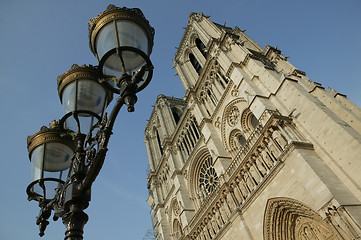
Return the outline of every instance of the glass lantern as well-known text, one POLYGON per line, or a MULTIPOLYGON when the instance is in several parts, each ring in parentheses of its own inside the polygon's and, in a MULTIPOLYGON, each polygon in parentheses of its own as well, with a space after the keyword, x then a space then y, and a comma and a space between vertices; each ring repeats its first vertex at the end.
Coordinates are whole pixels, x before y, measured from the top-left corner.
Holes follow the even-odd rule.
POLYGON ((122 75, 135 70, 146 64, 146 58, 148 58, 152 51, 154 35, 154 30, 144 16, 140 9, 135 8, 131 9, 126 7, 120 8, 110 5, 105 11, 89 21, 89 31, 90 49, 97 58, 100 63, 99 65, 103 74, 117 77, 121 77, 122 75))
POLYGON ((27 190, 30 199, 34 199, 41 202, 42 200, 49 201, 55 197, 56 189, 60 187, 64 182, 66 180, 72 156, 74 152, 75 146, 72 135, 69 131, 64 130, 55 120, 50 124, 49 128, 44 126, 38 133, 28 137, 28 146, 29 156, 31 163, 31 173, 32 181, 27 190))
POLYGON ((99 81, 98 69, 90 65, 79 66, 74 64, 69 71, 66 72, 62 75, 58 76, 58 91, 63 107, 63 111, 65 115, 70 113, 74 116, 67 118, 65 122, 66 128, 73 130, 75 132, 84 133, 88 133, 91 128, 104 113, 105 109, 112 99, 112 93, 107 90, 99 81))

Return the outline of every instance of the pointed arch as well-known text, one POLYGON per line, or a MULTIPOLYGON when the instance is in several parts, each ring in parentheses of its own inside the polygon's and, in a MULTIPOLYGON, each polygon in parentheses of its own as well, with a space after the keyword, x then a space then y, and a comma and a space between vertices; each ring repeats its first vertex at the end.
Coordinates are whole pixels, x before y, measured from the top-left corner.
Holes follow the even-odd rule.
POLYGON ((191 63, 198 75, 200 75, 201 71, 202 71, 202 67, 196 58, 193 53, 190 52, 189 55, 189 59, 191 63))
POLYGON ((258 119, 257 119, 249 108, 247 108, 242 112, 241 119, 241 125, 243 130, 249 134, 256 128, 259 123, 258 119))
POLYGON ((195 38, 195 42, 196 46, 200 52, 201 52, 205 59, 207 59, 207 54, 206 47, 202 41, 198 38, 195 38))
POLYGON ((289 198, 273 198, 268 200, 265 211, 264 220, 264 240, 310 240, 314 239, 325 240, 334 240, 339 239, 333 230, 322 218, 316 211, 297 200, 289 198))
POLYGON ((235 130, 232 130, 229 136, 229 143, 231 151, 235 151, 239 149, 243 146, 244 146, 246 142, 246 138, 245 138, 243 133, 238 129, 233 129, 235 130))
POLYGON ((172 107, 171 110, 176 126, 177 125, 182 115, 182 111, 178 108, 176 107, 172 107))

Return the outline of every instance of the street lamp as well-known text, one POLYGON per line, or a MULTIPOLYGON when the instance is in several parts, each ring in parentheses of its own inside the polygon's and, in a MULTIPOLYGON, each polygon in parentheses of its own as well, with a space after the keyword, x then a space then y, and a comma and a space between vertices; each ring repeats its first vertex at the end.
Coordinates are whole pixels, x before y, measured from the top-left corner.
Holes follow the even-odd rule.
POLYGON ((32 181, 27 188, 28 200, 35 200, 39 202, 40 211, 36 222, 40 230, 40 236, 44 235, 45 228, 49 224, 48 220, 54 210, 54 221, 61 217, 66 227, 65 240, 78 240, 83 239, 83 228, 89 218, 83 210, 89 206, 91 187, 101 169, 105 159, 107 147, 114 123, 121 108, 125 103, 129 112, 134 111, 134 105, 137 100, 136 93, 144 89, 149 83, 152 77, 153 66, 149 58, 153 46, 154 30, 139 9, 119 8, 110 4, 105 11, 89 21, 89 35, 90 49, 97 58, 99 66, 84 65, 80 66, 75 64, 66 72, 58 77, 58 93, 63 106, 64 116, 58 121, 54 121, 47 127, 43 127, 36 133, 27 139, 29 155, 32 166, 32 181), (108 118, 106 109, 113 98, 113 94, 119 94, 108 118))

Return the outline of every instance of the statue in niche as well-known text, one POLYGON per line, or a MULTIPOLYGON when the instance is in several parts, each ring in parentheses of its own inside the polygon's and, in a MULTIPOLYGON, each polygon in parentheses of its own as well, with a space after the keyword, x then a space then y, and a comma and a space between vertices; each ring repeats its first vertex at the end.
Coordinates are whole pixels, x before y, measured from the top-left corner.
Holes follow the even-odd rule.
POLYGON ((282 152, 288 144, 286 139, 284 135, 281 133, 279 129, 277 129, 273 131, 272 136, 272 137, 279 146, 281 148, 282 152))
POLYGON ((226 196, 226 200, 228 204, 229 208, 230 206, 231 212, 236 208, 234 207, 236 207, 234 202, 231 196, 230 197, 230 192, 228 192, 228 194, 226 196))
POLYGON ((266 146, 262 146, 257 149, 257 150, 259 153, 263 161, 265 162, 269 169, 271 169, 272 168, 274 164, 273 161, 267 152, 266 148, 264 147, 266 146))
POLYGON ((215 206, 212 210, 212 212, 215 217, 216 223, 217 221, 218 229, 219 229, 223 226, 224 222, 223 224, 222 219, 220 216, 219 209, 218 210, 215 206))
POLYGON ((248 166, 249 168, 249 173, 254 181, 255 181, 256 186, 257 185, 259 184, 261 180, 261 175, 260 177, 259 173, 257 169, 255 169, 254 165, 250 165, 248 166))
POLYGON ((246 172, 244 176, 245 178, 246 185, 247 185, 251 193, 254 189, 255 187, 255 185, 254 181, 249 174, 249 172, 246 172))
POLYGON ((344 239, 357 239, 357 238, 361 233, 357 233, 357 231, 353 228, 352 224, 344 217, 342 206, 339 210, 334 206, 328 208, 326 214, 328 221, 334 228, 337 232, 340 237, 344 239))
POLYGON ((243 195, 244 199, 247 199, 248 195, 249 197, 250 192, 248 188, 247 188, 245 183, 244 180, 241 180, 238 185, 240 189, 241 194, 243 195))
POLYGON ((253 156, 252 154, 252 160, 254 161, 255 165, 262 176, 263 179, 264 175, 265 177, 267 173, 267 169, 266 169, 258 156, 254 154, 253 156))
POLYGON ((265 138, 266 145, 269 151, 270 156, 272 157, 274 162, 276 162, 281 153, 281 151, 276 147, 274 142, 272 141, 275 141, 271 138, 265 138))
POLYGON ((225 197, 224 197, 220 200, 221 202, 222 212, 224 212, 226 216, 226 218, 229 218, 231 211, 226 200, 225 201, 225 197))
POLYGON ((218 208, 219 217, 221 221, 221 222, 223 225, 226 221, 225 217, 223 216, 226 215, 223 209, 220 201, 219 200, 216 204, 217 210, 218 208))
POLYGON ((213 229, 215 234, 218 232, 219 228, 219 227, 216 221, 215 216, 211 211, 208 215, 209 218, 213 229))

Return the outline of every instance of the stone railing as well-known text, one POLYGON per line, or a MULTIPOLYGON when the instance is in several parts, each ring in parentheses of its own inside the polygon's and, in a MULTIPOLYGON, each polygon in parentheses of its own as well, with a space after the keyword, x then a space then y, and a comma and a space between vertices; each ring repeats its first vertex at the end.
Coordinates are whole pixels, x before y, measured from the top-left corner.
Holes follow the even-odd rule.
POLYGON ((245 145, 237 154, 223 176, 224 179, 219 187, 214 190, 204 201, 198 212, 192 219, 187 227, 187 231, 183 239, 208 240, 218 238, 228 226, 231 215, 244 206, 255 194, 262 184, 274 171, 279 162, 284 158, 286 153, 294 143, 302 143, 310 146, 296 129, 292 122, 291 118, 279 115, 276 111, 266 111, 259 120, 260 124, 248 139, 245 145))

